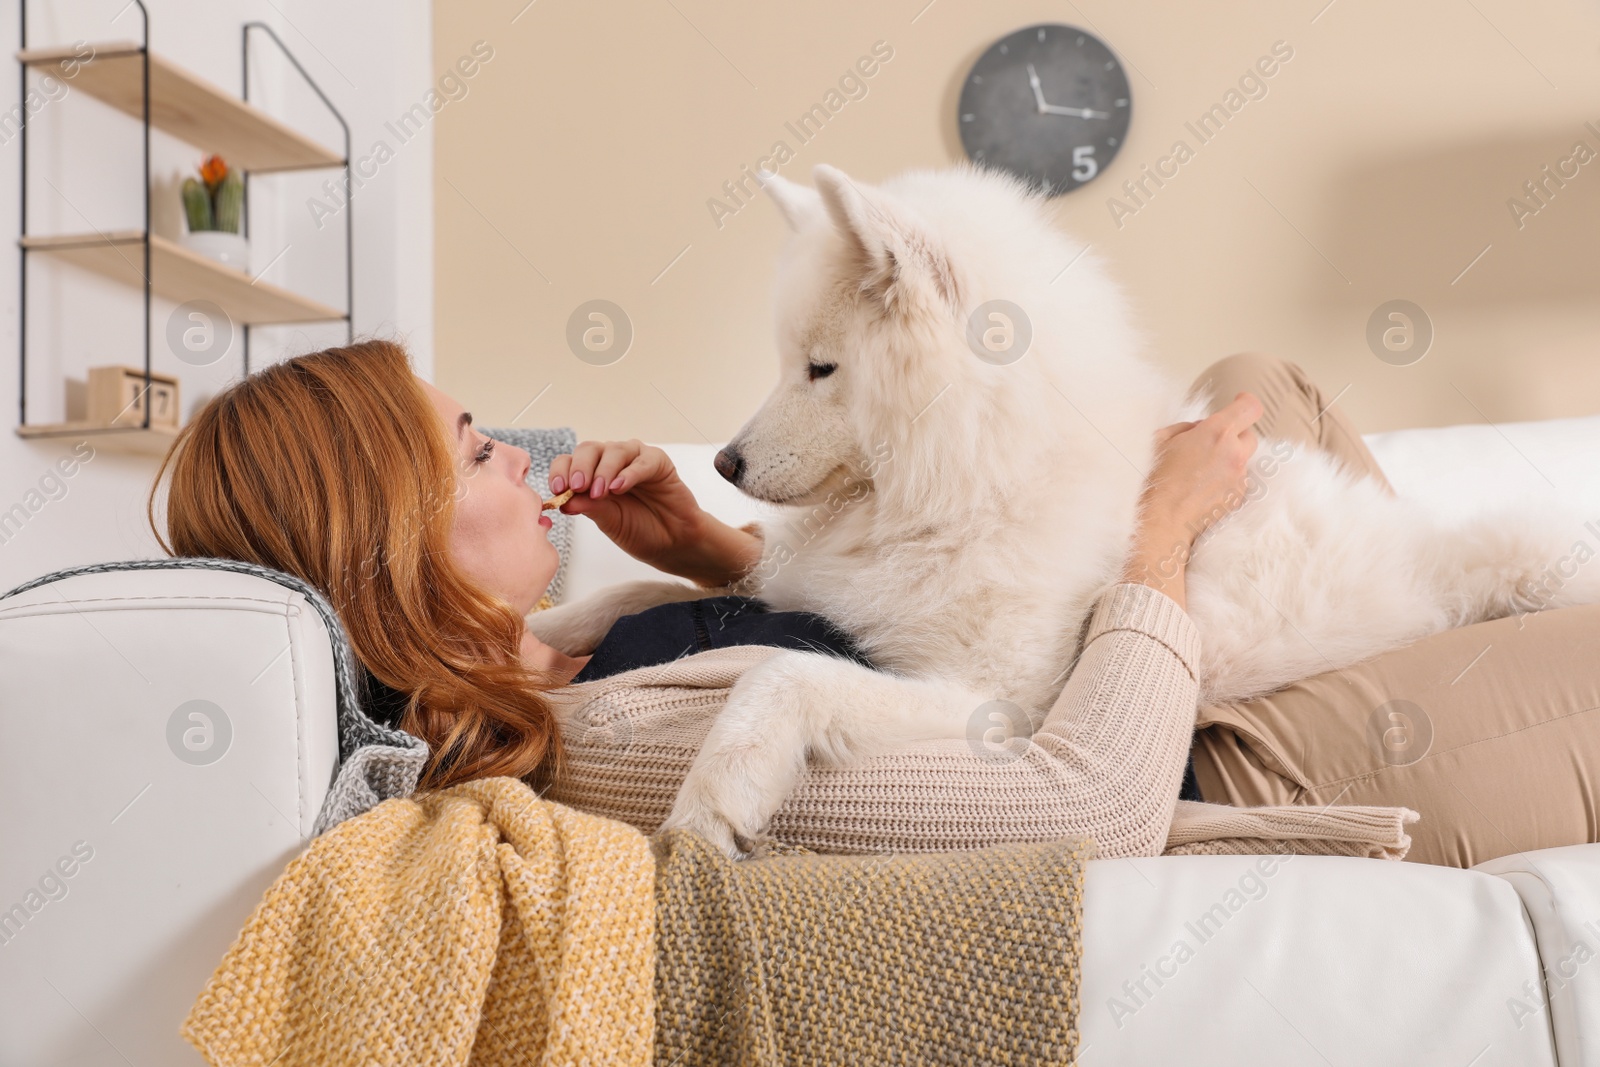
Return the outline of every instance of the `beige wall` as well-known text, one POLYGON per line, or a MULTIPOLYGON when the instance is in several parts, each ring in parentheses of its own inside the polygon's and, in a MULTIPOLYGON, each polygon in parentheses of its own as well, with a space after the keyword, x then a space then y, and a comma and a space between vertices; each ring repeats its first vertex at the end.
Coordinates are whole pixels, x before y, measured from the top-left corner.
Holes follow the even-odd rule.
POLYGON ((1588 164, 1519 229, 1506 202, 1580 140, 1599 153, 1600 69, 1600 6, 1575 0, 1337 0, 1318 15, 1320 3, 982 2, 959 0, 716 5, 704 0, 540 0, 517 14, 524 0, 438 0, 434 55, 441 71, 485 40, 495 53, 436 122, 436 360, 438 381, 488 423, 573 424, 581 435, 683 440, 725 439, 757 405, 775 377, 768 310, 772 260, 785 232, 775 210, 761 199, 716 226, 706 202, 783 138, 796 153, 782 173, 808 182, 810 166, 827 161, 867 180, 960 158, 953 108, 968 66, 995 36, 1035 21, 1065 21, 1099 32, 1129 67, 1135 110, 1128 144, 1099 180, 1058 200, 1058 220, 1094 244, 1133 295, 1160 361, 1185 374, 1232 350, 1261 349, 1300 359, 1366 430, 1600 412, 1600 158, 1588 164), (1390 298, 1412 299, 1430 314, 1437 336, 1427 357, 1407 368, 1380 363, 1363 339, 1369 313, 1390 298), (590 298, 608 298, 626 309, 637 333, 627 356, 611 366, 587 366, 566 349, 567 316, 590 298), (882 39, 895 54, 811 144, 800 145, 783 124, 819 101, 851 63, 882 39), (1295 54, 1212 142, 1201 146, 1185 128, 1281 39, 1295 54), (1196 153, 1136 214, 1114 222, 1107 200, 1182 137, 1196 153))

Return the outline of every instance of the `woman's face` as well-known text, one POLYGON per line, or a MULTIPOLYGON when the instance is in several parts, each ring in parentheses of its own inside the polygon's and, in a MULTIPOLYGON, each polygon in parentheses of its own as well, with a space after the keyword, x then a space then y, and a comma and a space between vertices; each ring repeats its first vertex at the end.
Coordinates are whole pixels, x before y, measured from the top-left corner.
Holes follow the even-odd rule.
POLYGON ((557 571, 559 554, 546 536, 552 521, 541 512, 542 499, 524 481, 532 462, 525 451, 484 436, 472 427, 471 417, 457 402, 425 381, 421 383, 437 411, 454 456, 458 482, 454 526, 451 537, 451 554, 456 564, 485 589, 503 599, 522 616, 534 609, 557 571))

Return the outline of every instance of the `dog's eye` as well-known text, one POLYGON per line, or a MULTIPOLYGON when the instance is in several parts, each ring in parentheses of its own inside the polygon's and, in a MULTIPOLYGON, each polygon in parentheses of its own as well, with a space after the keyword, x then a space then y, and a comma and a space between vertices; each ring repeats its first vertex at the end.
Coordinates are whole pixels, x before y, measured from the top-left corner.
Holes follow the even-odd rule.
POLYGON ((814 381, 828 377, 837 369, 837 365, 832 363, 817 363, 813 362, 808 364, 808 375, 810 380, 814 381))

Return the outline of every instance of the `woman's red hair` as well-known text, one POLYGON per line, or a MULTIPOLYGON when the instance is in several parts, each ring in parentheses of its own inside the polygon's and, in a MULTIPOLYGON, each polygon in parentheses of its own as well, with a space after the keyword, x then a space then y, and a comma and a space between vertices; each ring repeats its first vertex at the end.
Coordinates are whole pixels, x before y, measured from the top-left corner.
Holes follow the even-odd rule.
POLYGON ((401 727, 428 742, 431 754, 419 784, 430 789, 502 774, 547 783, 561 752, 553 714, 539 689, 546 682, 523 665, 519 653, 524 623, 509 605, 485 592, 453 565, 449 551, 457 482, 455 461, 435 410, 410 370, 405 350, 391 342, 373 340, 292 358, 251 375, 214 397, 183 429, 160 469, 149 500, 149 521, 164 549, 174 556, 220 557, 258 564, 296 575, 325 594, 339 615, 358 660, 381 682, 409 696, 401 727), (155 524, 155 500, 163 475, 170 471, 165 539, 155 524))

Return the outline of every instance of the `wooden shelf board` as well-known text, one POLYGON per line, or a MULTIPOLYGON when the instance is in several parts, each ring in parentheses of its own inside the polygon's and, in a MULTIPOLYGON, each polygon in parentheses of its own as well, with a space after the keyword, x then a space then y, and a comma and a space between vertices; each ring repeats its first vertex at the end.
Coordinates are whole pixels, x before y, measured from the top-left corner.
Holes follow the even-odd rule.
MULTIPOLYGON (((218 153, 231 165, 253 173, 343 166, 342 156, 305 136, 257 108, 151 52, 150 59, 150 113, 152 125, 208 153, 218 153)), ((126 40, 95 44, 93 59, 77 60, 78 70, 68 84, 137 119, 143 119, 143 66, 140 45, 126 40)), ((16 55, 24 65, 40 67, 75 59, 79 49, 72 46, 23 50, 16 55)))
POLYGON ((51 424, 34 424, 15 428, 18 436, 27 439, 43 439, 59 437, 91 437, 93 446, 111 451, 122 451, 161 456, 165 454, 176 439, 178 430, 159 427, 144 428, 140 427, 111 426, 83 421, 73 421, 51 424))
MULTIPOLYGON (((236 324, 300 323, 343 320, 343 311, 264 281, 253 281, 242 272, 220 264, 156 234, 151 239, 151 264, 154 292, 178 303, 199 299, 211 300, 222 308, 236 324)), ((20 240, 24 248, 53 255, 99 274, 138 288, 143 286, 143 231, 127 230, 101 234, 29 235, 20 240)))

